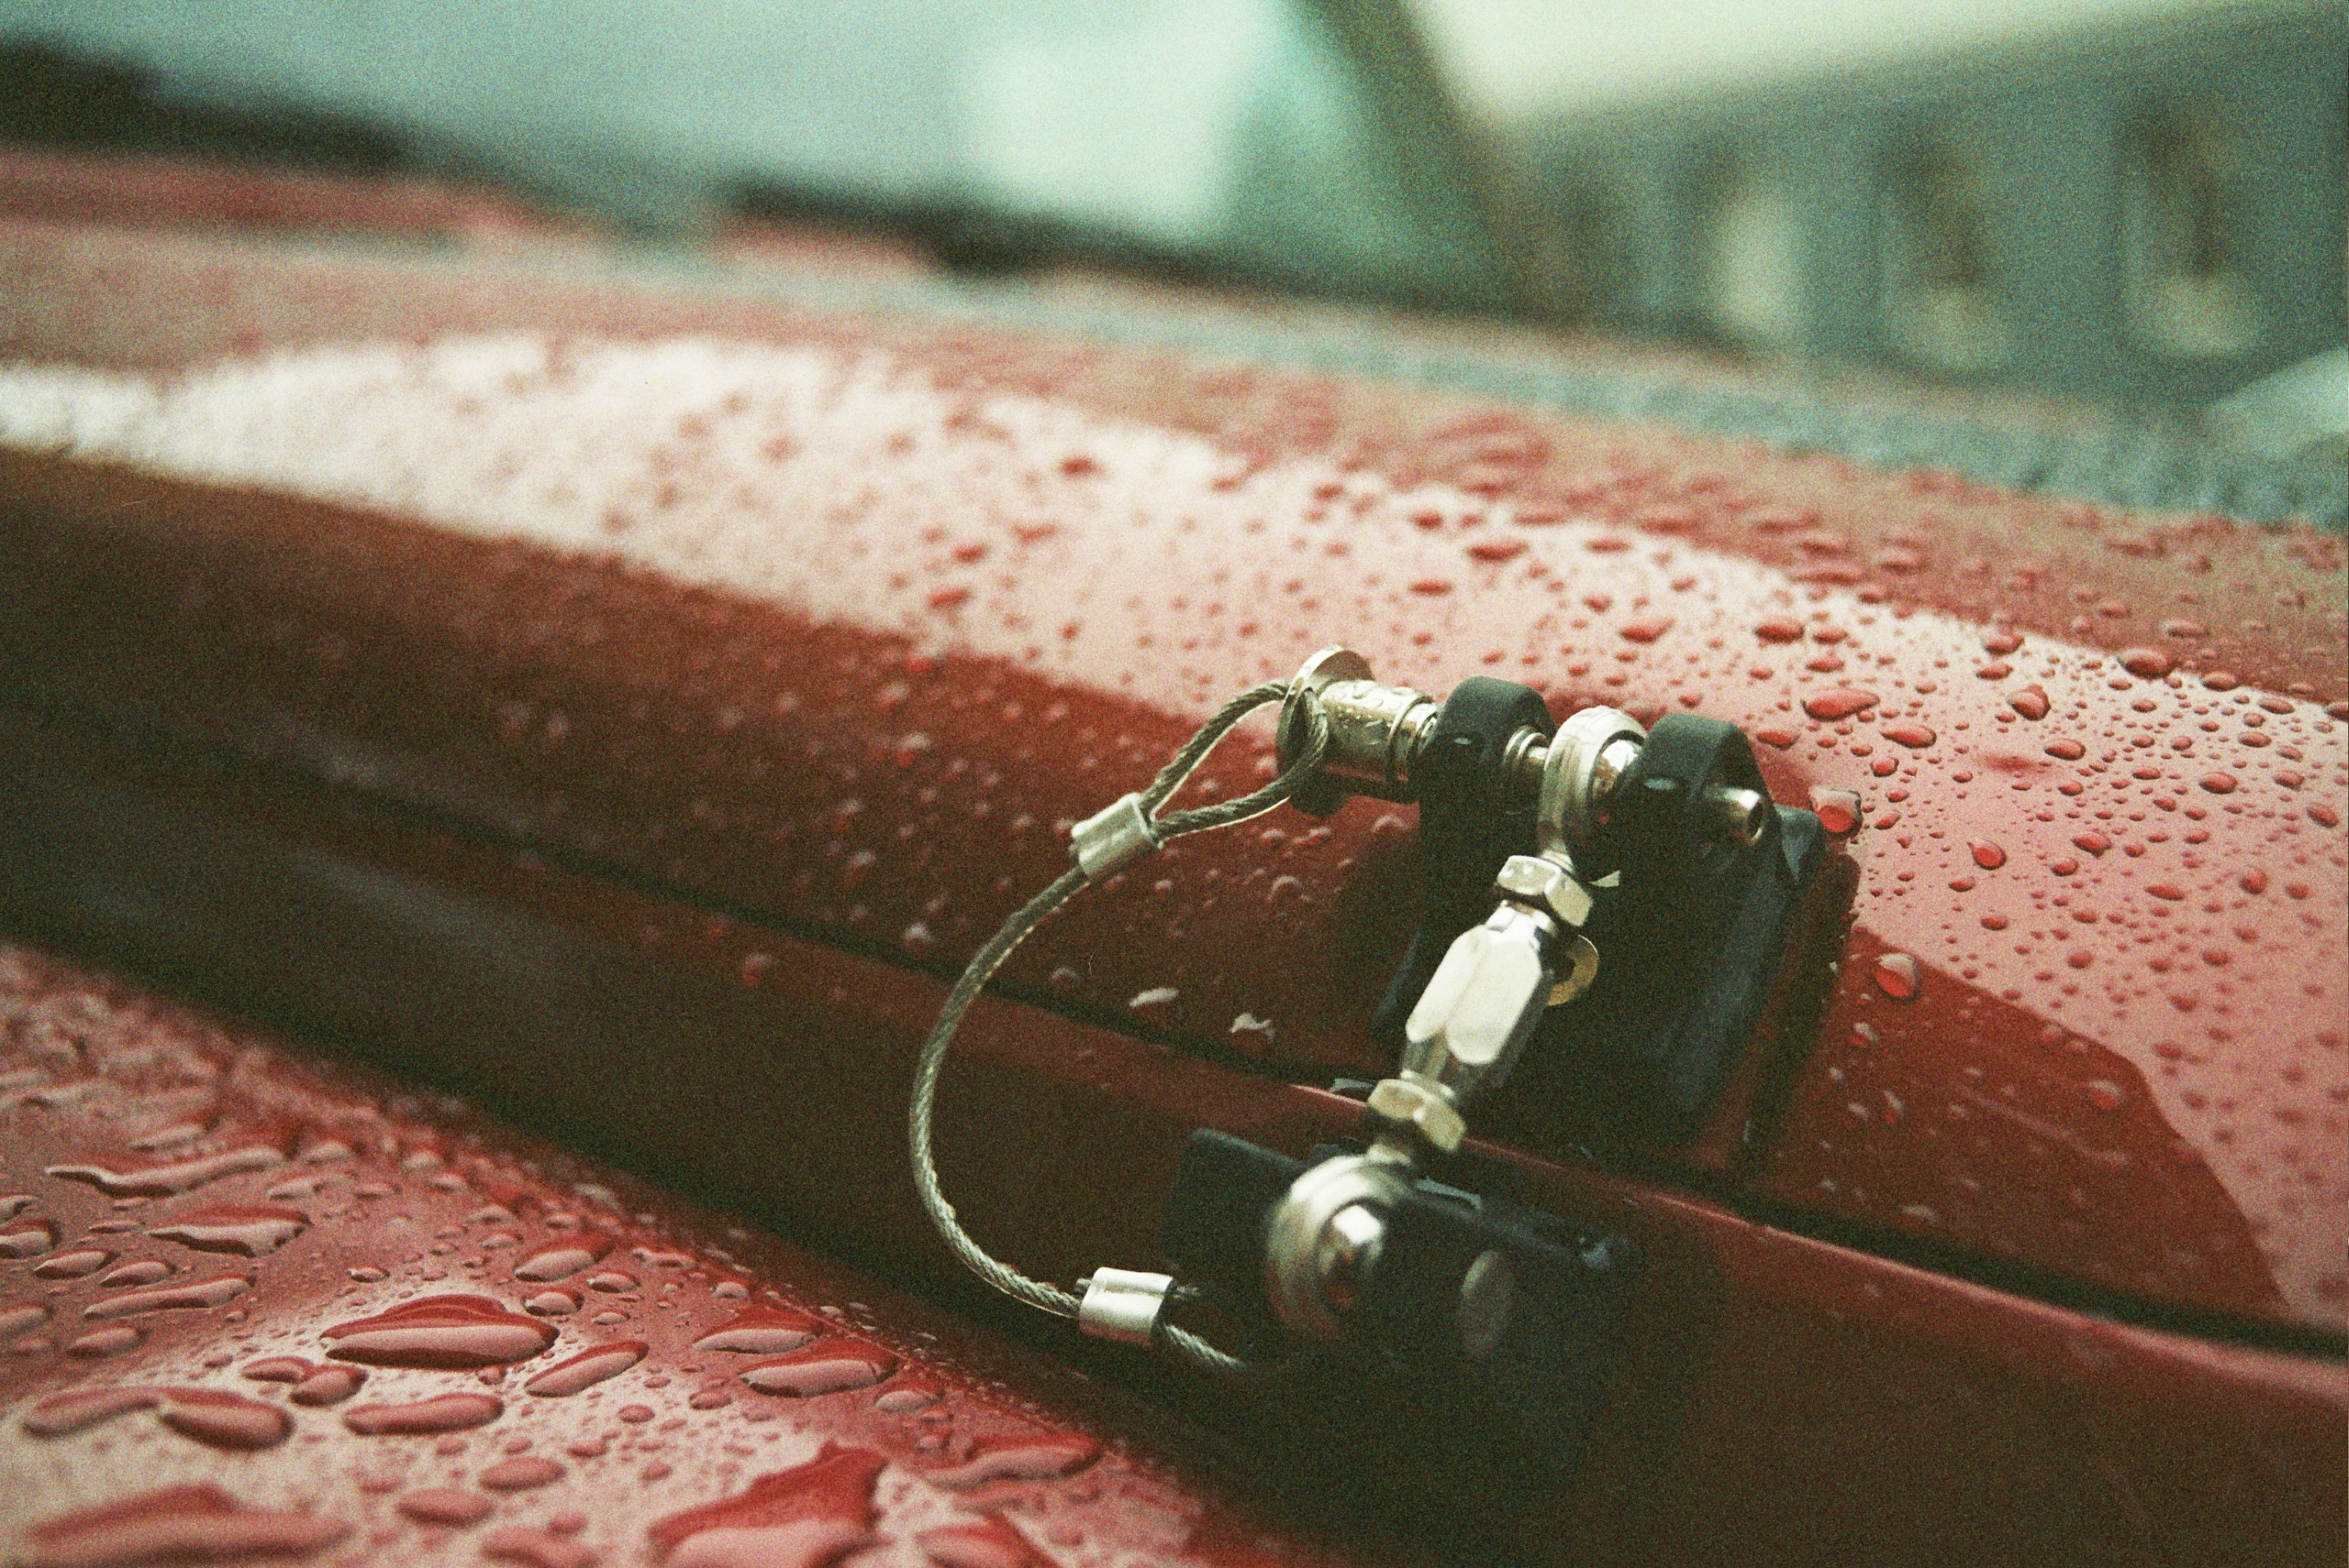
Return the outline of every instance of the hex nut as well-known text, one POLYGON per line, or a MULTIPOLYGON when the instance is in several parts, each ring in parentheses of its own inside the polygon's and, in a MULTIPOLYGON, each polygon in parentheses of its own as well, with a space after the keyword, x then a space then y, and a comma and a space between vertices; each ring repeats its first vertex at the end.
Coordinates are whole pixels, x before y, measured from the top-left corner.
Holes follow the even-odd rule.
POLYGON ((1381 1081, 1373 1090, 1366 1105, 1371 1115, 1392 1126, 1409 1129, 1433 1148, 1447 1154, 1456 1152, 1464 1137, 1467 1126, 1460 1112, 1439 1091, 1406 1079, 1390 1078, 1381 1081))
POLYGON ((1588 919, 1596 904, 1591 891, 1564 867, 1546 857, 1513 856, 1506 862, 1495 881, 1494 890, 1499 895, 1540 908, 1552 914, 1570 929, 1579 929, 1588 919))

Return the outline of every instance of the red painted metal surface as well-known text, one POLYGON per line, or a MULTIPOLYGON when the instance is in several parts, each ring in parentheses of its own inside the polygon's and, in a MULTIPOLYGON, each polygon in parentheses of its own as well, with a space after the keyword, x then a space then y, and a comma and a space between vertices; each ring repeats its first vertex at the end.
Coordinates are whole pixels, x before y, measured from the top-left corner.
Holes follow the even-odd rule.
MULTIPOLYGON (((1139 779, 1221 694, 1342 637, 1394 676, 1440 690, 1463 672, 1497 669, 1543 684, 1557 704, 1701 705, 1760 734, 1775 790, 1843 815, 1859 872, 1851 964, 1754 1179, 1782 1200, 2167 1301, 2337 1327, 2344 1318, 2343 761, 2337 540, 2129 515, 1423 396, 786 314, 737 301, 170 244, 123 254, 50 233, 16 247, 17 353, 201 365, 211 346, 398 334, 421 347, 328 347, 232 362, 171 382, 25 371, 16 379, 14 439, 69 438, 83 459, 358 502, 367 516, 139 489, 140 507, 101 503, 64 470, 18 471, 23 546, 48 553, 16 620, 18 667, 61 696, 117 703, 812 929, 949 963, 1059 862, 1061 825, 1139 779), (128 268, 171 298, 131 317, 89 314, 128 268), (496 320, 563 336, 480 335, 496 320)), ((1405 816, 1365 804, 1320 828, 1300 823, 1183 850, 1075 911, 1024 958, 1014 982, 1107 1012, 1171 990, 1134 1021, 1208 1045, 1361 1071, 1378 1065, 1362 1023, 1408 908, 1405 816)))
POLYGON ((107 228, 336 234, 493 243, 527 236, 586 235, 585 226, 491 189, 397 176, 352 177, 296 171, 278 168, 126 154, 49 153, 12 147, 0 153, 0 210, 16 218, 107 228))
POLYGON ((448 1562, 745 1563, 813 1568, 853 1554, 859 1563, 1266 1563, 1251 1542, 1274 1531, 1284 1563, 1384 1561, 1376 1552, 1334 1552, 1293 1521, 1257 1511, 1195 1458, 1198 1444, 1149 1411, 846 1271, 511 1131, 450 1099, 428 1097, 14 945, 0 947, 0 1530, 15 1562, 98 1568, 167 1561, 448 1562))
MULTIPOLYGON (((19 225, 0 234, 0 353, 5 441, 60 454, 5 459, 0 628, 9 695, 78 722, 145 725, 402 810, 419 809, 744 919, 690 948, 657 919, 641 931, 680 965, 722 954, 735 990, 794 1003, 903 1055, 948 968, 1063 863, 1065 824, 1140 781, 1216 700, 1334 639, 1431 691, 1480 670, 1539 684, 1560 712, 1591 701, 1714 712, 1759 735, 1773 790, 1837 825, 1857 888, 1824 1019, 1788 1014, 1715 1136, 1695 1148, 1659 1145, 1568 1104, 1496 1106, 1491 1121, 1563 1208, 1619 1194, 1661 1256, 1695 1258, 1674 1323, 1713 1356, 1688 1397, 1707 1412, 1597 1480, 1581 1506, 1602 1519, 1661 1464, 1691 1488, 1625 1537, 1718 1551, 1810 1463, 1838 1486, 1837 1530, 1920 1489, 1956 1511, 1970 1478, 2067 1469, 2033 1521, 2086 1512, 2120 1535, 2000 1527, 1997 1502, 1878 1542, 1887 1560, 1930 1557, 1934 1541, 2062 1542, 2071 1556, 2222 1555, 2291 1493, 2260 1466, 2338 1476, 2349 1057, 2344 1046, 2343 571, 2338 539, 2094 508, 1379 384, 1288 376, 926 322, 821 317, 683 282, 407 262, 19 225), (1752 1227, 1674 1184, 1805 1227, 2209 1326, 2286 1324, 2319 1360, 2195 1345, 1752 1227), (1767 1443, 1788 1386, 1806 1390, 1795 1439, 1767 1443), (1547 1162, 1583 1149, 1662 1189, 1547 1162), (864 1016, 883 974, 909 989, 885 1021, 864 1016)), ((1024 1013, 971 1048, 1110 1063, 1060 1126, 1164 1095, 1162 1164, 1191 1125, 1249 1125, 1231 1096, 1274 1095, 1340 1126, 1341 1104, 1150 1053, 1133 1035, 1299 1075, 1382 1067, 1364 1024, 1412 913, 1407 815, 1370 805, 1185 846, 1073 908, 1021 956, 1012 990, 1116 1033, 1024 1013)), ((1151 1193, 1088 1210, 1078 1163, 1039 1150, 1031 1108, 963 1179, 999 1195, 1056 1172, 1054 1218, 1011 1231, 1040 1260, 1143 1244, 1151 1193)), ((898 1075, 869 1064, 872 1101, 840 1142, 892 1162, 898 1075)), ((2276 1556, 2337 1558, 2337 1513, 2276 1556)), ((1226 794, 1268 767, 1261 743, 1211 774, 1226 794)), ((860 1070, 806 1042, 847 1105, 860 1070)))
MULTIPOLYGON (((545 1127, 582 1128, 629 1161, 758 1200, 832 1247, 914 1263, 938 1288, 967 1282, 919 1214, 899 1155, 903 1088, 943 987, 933 977, 602 881, 246 768, 212 783, 193 754, 115 752, 68 732, 0 714, 0 755, 24 760, 0 775, 11 815, 43 823, 44 844, 7 851, 55 867, 47 902, 12 885, 4 912, 244 998, 297 999, 315 1026, 430 1079, 464 1085, 545 1127)), ((1619 1377, 1572 1487, 1561 1494, 1475 1499, 1464 1517, 1433 1517, 1442 1542, 1476 1532, 1502 1561, 1687 1564, 2057 1561, 2330 1563, 2345 1545, 2334 1480, 2349 1459, 2349 1375, 2338 1363, 2210 1343, 2046 1305, 1754 1221, 1722 1205, 1495 1147, 1517 1167, 1532 1200, 1630 1233, 1646 1254, 1619 1377)), ((943 1172, 966 1220, 993 1246, 1046 1277, 1071 1277, 1104 1260, 1146 1262, 1159 1200, 1192 1128, 1209 1125, 1298 1155, 1350 1127, 1358 1108, 1334 1096, 1207 1063, 1028 1005, 983 999, 940 1102, 943 1172)), ((1281 1442, 1278 1398, 1218 1418, 1276 1423, 1260 1474, 1313 1495, 1336 1490, 1345 1459, 1281 1442)))

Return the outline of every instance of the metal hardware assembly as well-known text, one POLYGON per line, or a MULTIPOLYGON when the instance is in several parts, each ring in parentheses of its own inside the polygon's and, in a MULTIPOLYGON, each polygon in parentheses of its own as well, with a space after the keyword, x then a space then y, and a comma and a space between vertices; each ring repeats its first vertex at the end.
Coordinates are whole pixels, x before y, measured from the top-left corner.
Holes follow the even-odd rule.
POLYGON ((1146 1347, 1154 1341, 1175 1283, 1170 1274, 1100 1268, 1081 1283, 1081 1294, 1076 1317, 1080 1328, 1089 1335, 1146 1347))
POLYGON ((1365 1356, 1389 1384, 1450 1389, 1555 1449, 1572 1445, 1610 1351, 1636 1253, 1629 1243, 1454 1183, 1482 1167, 1467 1146, 1471 1109, 1510 1080, 1539 1041, 1564 1042, 1574 1058, 1603 1058, 1668 1116, 1703 1106, 1751 1026, 1818 860, 1816 819, 1773 805, 1744 734, 1722 722, 1675 712, 1649 728, 1619 710, 1589 707, 1557 723, 1534 690, 1478 676, 1441 699, 1378 680, 1360 654, 1335 647, 1314 654, 1289 681, 1261 685, 1226 705, 1143 791, 1123 796, 1072 828, 1071 869, 1013 917, 957 981, 923 1054, 909 1124, 917 1191, 947 1242, 990 1283, 1102 1339, 1168 1346, 1198 1365, 1232 1373, 1247 1365, 1168 1320, 1172 1312, 1205 1296, 1244 1333, 1318 1356, 1365 1356), (1396 1047, 1395 1069, 1365 1096, 1360 1142, 1299 1161, 1207 1129, 1195 1133, 1166 1210, 1159 1246, 1181 1275, 1098 1268, 1071 1291, 1022 1275, 982 1251, 944 1200, 930 1158, 930 1112, 947 1043, 977 992, 1025 935, 1081 888, 1108 880, 1180 835, 1229 825, 1283 804, 1328 816, 1356 794, 1419 806, 1426 917, 1373 1019, 1396 1047), (1242 799, 1178 813, 1164 809, 1185 778, 1247 711, 1278 701, 1277 778, 1242 799))
MULTIPOLYGON (((1269 1207, 1264 1225, 1265 1301, 1291 1333, 1322 1342, 1348 1338, 1370 1275, 1389 1268, 1389 1229, 1425 1163, 1459 1155, 1472 1102, 1506 1083, 1548 1016, 1600 983, 1603 948, 1631 948, 1630 985, 1637 986, 1655 938, 1612 915, 1632 910, 1660 925, 1680 899, 1718 950, 1738 915, 1760 909, 1775 933, 1784 922, 1780 867, 1803 868, 1773 854, 1783 829, 1741 733, 1717 722, 1672 714, 1654 734, 1627 713, 1598 706, 1554 725, 1536 693, 1501 681, 1471 680, 1443 702, 1412 688, 1381 683, 1361 655, 1333 647, 1311 656, 1290 681, 1278 739, 1284 763, 1300 753, 1319 716, 1326 739, 1319 774, 1291 799, 1300 809, 1328 815, 1352 794, 1421 804, 1432 910, 1381 1012, 1401 1034, 1399 1065, 1365 1099, 1366 1152, 1311 1165, 1269 1207)), ((1701 1099, 1718 1077, 1728 1044, 1752 1013, 1750 994, 1733 993, 1725 1014, 1681 1030, 1663 1047, 1701 1099)), ((1489 1249, 1476 1278, 1475 1321, 1487 1324, 1506 1318, 1510 1254, 1489 1249)), ((1683 989, 1706 990, 1702 972, 1680 977, 1683 989)), ((1683 940, 1660 946, 1709 960, 1683 940)), ((1497 1331, 1472 1337, 1497 1345, 1497 1331)))

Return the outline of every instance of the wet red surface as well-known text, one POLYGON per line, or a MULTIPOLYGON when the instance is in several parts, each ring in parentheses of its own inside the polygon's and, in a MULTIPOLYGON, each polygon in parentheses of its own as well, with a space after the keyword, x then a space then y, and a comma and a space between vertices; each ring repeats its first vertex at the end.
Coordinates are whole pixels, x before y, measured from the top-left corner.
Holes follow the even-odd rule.
POLYGON ((18 147, 0 150, 0 210, 16 218, 109 228, 364 234, 495 244, 526 237, 586 236, 585 226, 490 189, 393 176, 355 178, 271 167, 135 155, 52 154, 18 147))
MULTIPOLYGON (((893 1161, 903 1062, 949 968, 1065 862, 1065 826, 1147 775, 1214 701, 1333 639, 1433 691, 1477 671, 1535 682, 1560 713, 1588 701, 1706 711, 1747 727, 1776 797, 1818 807, 1857 885, 1825 1016, 1786 1015, 1704 1150, 1615 1136, 1599 1159, 1976 1274, 2230 1324, 2297 1324, 2333 1352, 2349 1304, 2349 1075, 2342 544, 2308 532, 2127 513, 1447 397, 913 323, 819 317, 684 285, 84 234, 30 224, 0 234, 8 354, 53 363, 0 375, 0 441, 73 458, 0 458, 0 646, 11 700, 166 734, 559 857, 574 871, 733 910, 722 918, 666 901, 593 919, 654 965, 719 975, 751 1006, 798 1006, 879 1060, 812 1035, 791 1047, 848 1115, 818 1146, 867 1193, 775 1158, 768 1177, 828 1222, 920 1245, 893 1161), (879 972, 908 988, 880 1023, 858 1011, 879 972)), ((1299 1074, 1381 1069, 1366 1019, 1411 918, 1410 814, 1360 802, 1322 826, 1288 818, 1178 847, 1072 908, 1009 971, 1013 991, 1119 1033, 1023 1025, 992 1045, 1079 1086, 976 1131, 963 1186, 1029 1257, 1086 1267, 1144 1237, 1182 1131, 1204 1119, 1303 1148, 1300 1104, 1136 1047, 1133 1035, 1299 1074), (1118 1196, 1090 1192, 1101 1168, 1040 1150, 1040 1127, 1088 1126, 1103 1104, 1157 1106, 1164 1121, 1118 1196)), ((1777 1502, 1806 1463, 1881 1507, 1914 1485, 2069 1468, 2033 1505, 2106 1520, 2149 1557, 2256 1528, 2208 1489, 2267 1461, 2145 1436, 2199 1420, 2162 1398, 2267 1401, 2304 1371, 2327 1413, 2289 1451, 2339 1467, 2339 1364, 2121 1341, 2072 1314, 1844 1256, 1791 1238, 1698 1247, 1733 1327, 1698 1335, 1803 1391, 1780 1444, 1741 1455, 1787 1414, 1733 1380, 1706 1381, 1671 1453, 1710 1488, 1680 1539, 1777 1502)), ((94 1197, 257 1179, 261 1148, 170 1147, 78 1172, 94 1197)), ((624 1251, 567 1261, 553 1238, 516 1321, 556 1321, 643 1282, 624 1251)), ((1493 1116, 1527 1154, 1577 1158, 1593 1131, 1582 1106, 1517 1104, 1493 1116)), ((1630 1188, 1666 1257, 1738 1222, 1669 1192, 1630 1188)), ((389 863, 463 880, 465 855, 403 844, 389 863)), ((1587 1208, 1606 1179, 1539 1167, 1560 1204, 1587 1208)), ((1249 741, 1208 782, 1229 794, 1270 765, 1249 741)), ((1988 1512, 1945 1524, 1981 1542, 2005 1527, 1988 1512)))
MULTIPOLYGON (((1944 1054, 1997 1024, 2040 1078, 2070 1077, 2024 1118, 1976 1116, 1961 1161, 1938 1141, 1963 1099, 1920 1104, 1904 1133, 1855 1137, 1832 1049, 1815 1055, 1754 1174, 1787 1202, 2015 1255, 2034 1265, 2218 1310, 2341 1323, 2344 1096, 2340 830, 2322 795, 2342 786, 2342 725, 2304 698, 2130 675, 2096 649, 1975 628, 1951 615, 1797 584, 1741 556, 1670 547, 1591 551, 1627 535, 1605 522, 1542 524, 1525 576, 1481 582, 1473 618, 1358 603, 1249 623, 1234 607, 1280 599, 1279 563, 1313 540, 1252 533, 1246 508, 1195 563, 1181 512, 1168 513, 1157 597, 1117 587, 1142 564, 1022 538, 985 464, 1028 461, 991 436, 950 495, 909 455, 906 490, 806 543, 836 565, 776 577, 761 593, 678 585, 670 575, 764 582, 752 543, 792 535, 742 475, 638 550, 597 524, 588 557, 476 535, 481 528, 557 529, 514 479, 453 494, 450 529, 17 462, 11 471, 27 591, 11 652, 20 680, 49 700, 126 711, 921 963, 953 962, 1061 863, 1065 824, 1144 777, 1214 697, 1341 634, 1424 686, 1495 665, 1551 686, 1555 702, 1688 701, 1750 726, 1778 797, 1819 803, 1858 866, 1855 945, 1877 984, 1840 987, 1822 1037, 1837 1043, 1899 1000, 1891 1056, 1944 1054), (923 579, 856 565, 890 539, 962 575, 949 505, 1009 535, 983 621, 934 620, 923 579), (2064 1225, 2042 1223, 2070 1139, 2117 1151, 2147 1179, 2076 1186, 2064 1225), (1968 668, 1996 640, 2057 706, 2032 721, 1968 668), (1661 597, 1684 607, 1653 641, 1592 642, 1618 613, 1661 597), (1770 608, 1804 611, 1805 642, 1772 645, 1754 632, 1770 608), (1817 681, 1771 648, 1829 649, 1837 671, 1817 681), (2093 1085, 2140 1085, 2138 1110, 2116 1117, 2093 1085)), ((1071 911, 1017 961, 1015 985, 1210 1049, 1363 1073, 1381 1065, 1364 1023, 1411 914, 1408 814, 1361 802, 1324 826, 1295 821, 1183 846, 1071 911)), ((1378 541, 1423 555, 1432 534, 1377 495, 1317 567, 1369 588, 1403 575, 1364 564, 1378 541)), ((1097 527, 1090 479, 1047 464, 1061 528, 1097 527)), ((428 369, 391 407, 432 410, 451 394, 428 369)), ((939 419, 952 446, 952 410, 915 387, 889 407, 939 419)), ((1265 763, 1242 750, 1209 774, 1227 793, 1265 763)), ((1212 478, 1193 493, 1200 508, 1229 505, 1212 478)), ((379 404, 326 402, 347 426, 379 404)), ((479 419, 434 439, 441 461, 479 419)), ((761 362, 785 380, 830 370, 761 362)), ((2296 566, 2320 596, 2338 575, 2296 566)))
MULTIPOLYGON (((1232 1512, 1228 1488, 1168 1461, 1164 1422, 854 1275, 512 1134, 449 1101, 420 1103, 378 1078, 299 1058, 255 1033, 0 945, 0 1170, 19 1214, 189 1279, 212 1260, 172 1234, 184 1214, 224 1203, 297 1210, 312 1223, 252 1263, 246 1289, 215 1301, 153 1302, 129 1315, 139 1336, 94 1358, 76 1355, 70 1339, 127 1296, 103 1279, 43 1280, 23 1260, 0 1264, 0 1536, 28 1563, 101 1565, 258 1557, 418 1563, 507 1557, 529 1562, 822 1564, 863 1546, 871 1564, 935 1561, 923 1541, 986 1541, 1007 1514, 1053 1543, 1054 1562, 1234 1562, 1183 1545, 1194 1521, 1232 1512), (211 1124, 198 1147, 266 1147, 274 1156, 173 1194, 107 1198, 57 1167, 136 1162, 142 1137, 194 1112, 211 1124), (826 1323, 875 1376, 783 1398, 761 1390, 758 1356, 709 1343, 720 1324, 802 1320, 826 1323), (629 1262, 629 1283, 544 1322, 502 1309, 529 1293, 513 1262, 593 1232, 629 1262), (356 1346, 373 1349, 367 1403, 322 1408, 301 1394, 356 1346), (597 1376, 563 1378, 600 1355, 614 1362, 597 1376)), ((1337 1562, 1293 1526, 1258 1516, 1304 1562, 1337 1562)))
MULTIPOLYGON (((1720 1207, 1612 1180, 1588 1168, 1520 1160, 1531 1200, 1628 1231, 1647 1255, 1623 1375, 1570 1495, 1483 1500, 1475 1517, 1515 1561, 1754 1563, 1998 1561, 2333 1562, 2344 1546, 2340 1513, 2274 1501, 2328 1497, 2344 1463, 2349 1386, 2338 1363, 2234 1348, 2064 1311, 1754 1223, 1720 1207)), ((932 978, 760 930, 713 926, 701 914, 457 839, 238 789, 246 807, 269 800, 264 837, 216 839, 192 816, 151 837, 230 877, 181 890, 232 924, 191 944, 185 924, 165 929, 160 958, 253 994, 332 996, 321 971, 406 974, 395 993, 349 996, 320 1021, 424 1074, 471 1080, 554 1124, 578 1126, 719 1189, 757 1194, 852 1244, 954 1273, 916 1208, 902 1168, 900 1094, 938 992, 932 978), (475 987, 474 940, 509 954, 507 998, 475 987), (778 957, 768 986, 740 986, 740 956, 754 947, 778 957), (794 1136, 775 1139, 776 1106, 789 1104, 794 1136), (421 924, 394 913, 418 895, 421 924)), ((1296 1154, 1346 1130, 1356 1109, 1337 1097, 1215 1067, 1031 1008, 983 1001, 942 1103, 946 1180, 967 1220, 997 1249, 1048 1277, 1071 1277, 1105 1258, 1140 1262, 1186 1132, 1211 1124, 1296 1154)), ((714 1304, 679 1352, 747 1370, 819 1314, 801 1294, 714 1304)), ((991 1469, 1061 1464, 1112 1425, 1070 1435, 1019 1429, 943 1459, 935 1482, 992 1509, 991 1469)), ((869 1390, 874 1412, 911 1416, 941 1397, 936 1365, 916 1358, 869 1390)), ((1211 1512, 1185 1538, 1212 1561, 1259 1562, 1265 1538, 1211 1512)), ((631 1305, 632 1273, 617 1292, 581 1289, 546 1364, 567 1360, 580 1314, 631 1305)), ((517 1417, 513 1378, 543 1376, 532 1363, 508 1374, 492 1434, 517 1417)), ((585 1277, 612 1280, 640 1257, 615 1225, 619 1250, 585 1277)), ((660 1361, 655 1356, 600 1387, 617 1404, 660 1361)), ((583 1232, 571 1229, 494 1252, 526 1259, 583 1232)), ((84 869, 119 882, 130 868, 67 846, 84 869)), ((862 1391, 802 1399, 734 1392, 797 1411, 862 1391)), ((484 1497, 489 1475, 449 1470, 450 1488, 484 1497)), ((297 1369, 263 1355, 245 1372, 279 1378, 297 1369)), ((518 1279, 505 1300, 551 1288, 518 1279)))

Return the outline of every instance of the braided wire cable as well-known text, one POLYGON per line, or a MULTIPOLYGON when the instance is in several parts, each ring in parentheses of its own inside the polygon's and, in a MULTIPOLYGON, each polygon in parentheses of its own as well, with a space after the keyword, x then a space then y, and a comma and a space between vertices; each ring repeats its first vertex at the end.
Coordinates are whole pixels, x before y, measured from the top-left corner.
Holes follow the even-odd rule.
MULTIPOLYGON (((1024 940, 1087 882, 1084 871, 1074 865, 1017 910, 969 961, 951 989, 920 1054, 907 1115, 909 1148, 916 1192, 936 1230, 959 1261, 997 1290, 1045 1312, 1071 1319, 1079 1315, 1079 1297, 1055 1285, 1031 1278, 990 1255, 963 1228, 939 1181, 934 1158, 933 1111, 949 1046, 969 1006, 1024 940)), ((1155 842, 1240 823, 1278 807, 1312 776, 1328 747, 1328 724, 1319 701, 1309 691, 1300 697, 1309 732, 1307 743, 1291 765, 1263 787, 1226 802, 1158 815, 1158 812, 1227 734, 1255 710, 1290 695, 1288 682, 1265 682, 1238 694, 1216 711, 1159 773, 1140 796, 1155 842)), ((1159 1338, 1183 1358, 1218 1373, 1235 1374, 1249 1365, 1176 1325, 1164 1324, 1159 1338)))

